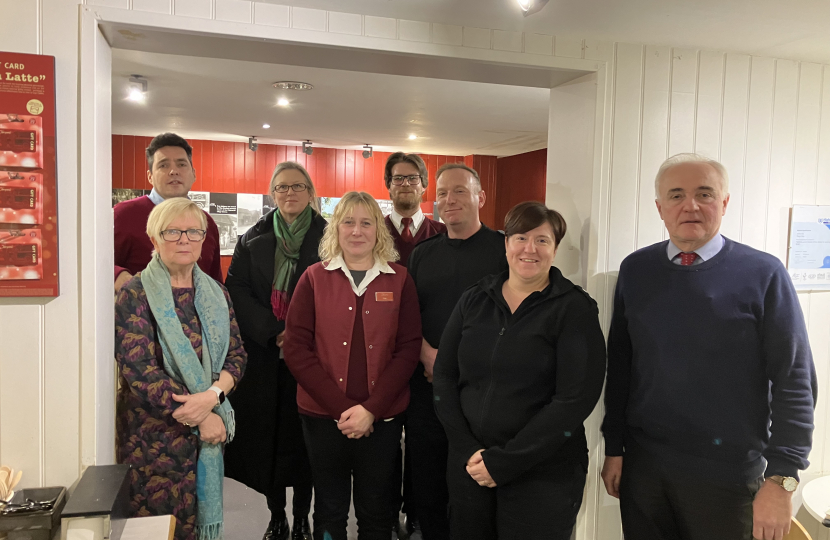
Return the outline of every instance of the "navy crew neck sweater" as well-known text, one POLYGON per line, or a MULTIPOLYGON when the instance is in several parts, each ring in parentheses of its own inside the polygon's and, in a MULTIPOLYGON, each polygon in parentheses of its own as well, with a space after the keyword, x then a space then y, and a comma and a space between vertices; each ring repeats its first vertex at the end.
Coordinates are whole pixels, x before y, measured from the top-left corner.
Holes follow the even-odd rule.
POLYGON ((725 482, 742 482, 777 474, 794 477, 807 467, 813 428, 813 413, 817 396, 817 382, 803 315, 793 286, 781 262, 773 256, 725 238, 724 248, 715 257, 696 266, 673 265, 666 255, 667 240, 642 249, 628 256, 621 265, 616 291, 608 348, 609 359, 604 430, 607 456, 623 455, 625 444, 638 444, 662 461, 725 482))

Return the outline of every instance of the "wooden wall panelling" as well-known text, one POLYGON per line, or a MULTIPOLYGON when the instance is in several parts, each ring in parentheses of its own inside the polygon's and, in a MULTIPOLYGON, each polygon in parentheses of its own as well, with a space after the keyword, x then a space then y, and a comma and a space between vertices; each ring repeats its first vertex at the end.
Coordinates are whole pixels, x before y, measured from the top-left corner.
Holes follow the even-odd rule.
POLYGON ((698 58, 696 51, 692 50, 674 48, 672 52, 671 95, 671 106, 669 140, 669 155, 685 152, 692 152, 694 148, 695 122, 695 100, 698 58))
POLYGON ((703 154, 716 159, 720 155, 721 123, 723 108, 723 90, 724 62, 725 56, 722 52, 701 51, 699 55, 699 64, 696 99, 695 132, 695 152, 703 154))
POLYGON ((610 268, 618 268, 622 260, 637 248, 636 234, 639 167, 639 155, 641 136, 641 120, 643 69, 643 47, 638 45, 618 44, 616 54, 617 74, 614 95, 610 190, 609 229, 599 234, 609 234, 608 247, 608 264, 610 268))
POLYGON ((765 250, 786 262, 786 250, 789 210, 792 200, 794 147, 796 126, 798 90, 798 63, 787 60, 776 60, 771 156, 769 194, 765 246, 765 250))
POLYGON ((664 227, 655 206, 654 178, 661 164, 668 156, 668 138, 672 51, 670 47, 657 47, 647 46, 644 53, 641 136, 637 204, 635 246, 639 248, 664 240, 664 227))
POLYGON ((740 221, 740 232, 738 240, 762 251, 765 247, 770 175, 770 151, 772 131, 772 119, 774 95, 775 63, 773 59, 752 57, 751 61, 748 112, 746 139, 746 159, 740 221))
POLYGON ((725 66, 724 100, 722 118, 722 139, 719 152, 721 161, 729 172, 731 197, 727 212, 723 219, 721 230, 728 237, 740 240, 742 208, 742 195, 744 190, 747 113, 750 57, 743 55, 729 55, 725 66))

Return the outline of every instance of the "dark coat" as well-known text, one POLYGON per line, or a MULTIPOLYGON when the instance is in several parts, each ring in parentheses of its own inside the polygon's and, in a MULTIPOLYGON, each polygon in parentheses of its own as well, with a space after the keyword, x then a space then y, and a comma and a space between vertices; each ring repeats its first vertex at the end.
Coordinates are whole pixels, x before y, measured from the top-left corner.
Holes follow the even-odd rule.
MULTIPOLYGON (((225 447, 225 474, 268 496, 281 489, 301 483, 310 483, 311 475, 296 403, 296 382, 280 358, 275 338, 285 327, 284 321, 278 321, 272 312, 271 299, 276 239, 273 229, 273 211, 262 218, 244 234, 236 246, 225 284, 232 299, 248 358, 246 373, 230 400, 235 410, 236 430, 234 441, 225 447)), ((293 291, 306 268, 319 261, 318 247, 327 223, 316 211, 301 247, 296 270, 289 283, 289 293, 293 291)))

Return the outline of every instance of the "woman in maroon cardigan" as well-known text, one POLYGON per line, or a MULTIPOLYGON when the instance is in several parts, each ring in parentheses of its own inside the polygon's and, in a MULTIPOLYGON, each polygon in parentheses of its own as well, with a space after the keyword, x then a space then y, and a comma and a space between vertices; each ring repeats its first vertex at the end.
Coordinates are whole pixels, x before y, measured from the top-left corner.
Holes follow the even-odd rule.
POLYGON ((314 480, 315 497, 313 538, 323 540, 327 533, 334 540, 345 540, 354 477, 354 504, 361 540, 389 539, 388 490, 401 435, 402 417, 410 400, 408 382, 418 362, 421 342, 420 315, 415 285, 404 267, 393 262, 398 256, 376 201, 368 193, 349 192, 339 202, 319 248, 322 262, 309 267, 297 285, 288 311, 284 349, 285 361, 299 383, 297 399, 314 480))

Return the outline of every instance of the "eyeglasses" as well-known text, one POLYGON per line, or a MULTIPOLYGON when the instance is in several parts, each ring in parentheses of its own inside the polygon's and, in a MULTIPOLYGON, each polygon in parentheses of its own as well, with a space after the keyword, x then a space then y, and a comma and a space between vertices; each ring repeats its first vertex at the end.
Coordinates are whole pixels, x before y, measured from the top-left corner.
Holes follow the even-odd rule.
POLYGON ((184 232, 186 234, 188 239, 193 242, 197 242, 204 239, 206 232, 205 230, 197 229, 180 230, 172 229, 162 231, 160 233, 163 240, 170 242, 174 242, 179 240, 184 232))
POLYGON ((298 183, 293 185, 283 184, 279 184, 274 187, 273 191, 279 193, 284 193, 288 192, 289 188, 295 192, 299 192, 306 191, 309 187, 304 183, 298 183))
POLYGON ((415 185, 421 182, 421 175, 396 175, 391 177, 391 183, 394 185, 402 185, 406 182, 410 185, 415 185))

